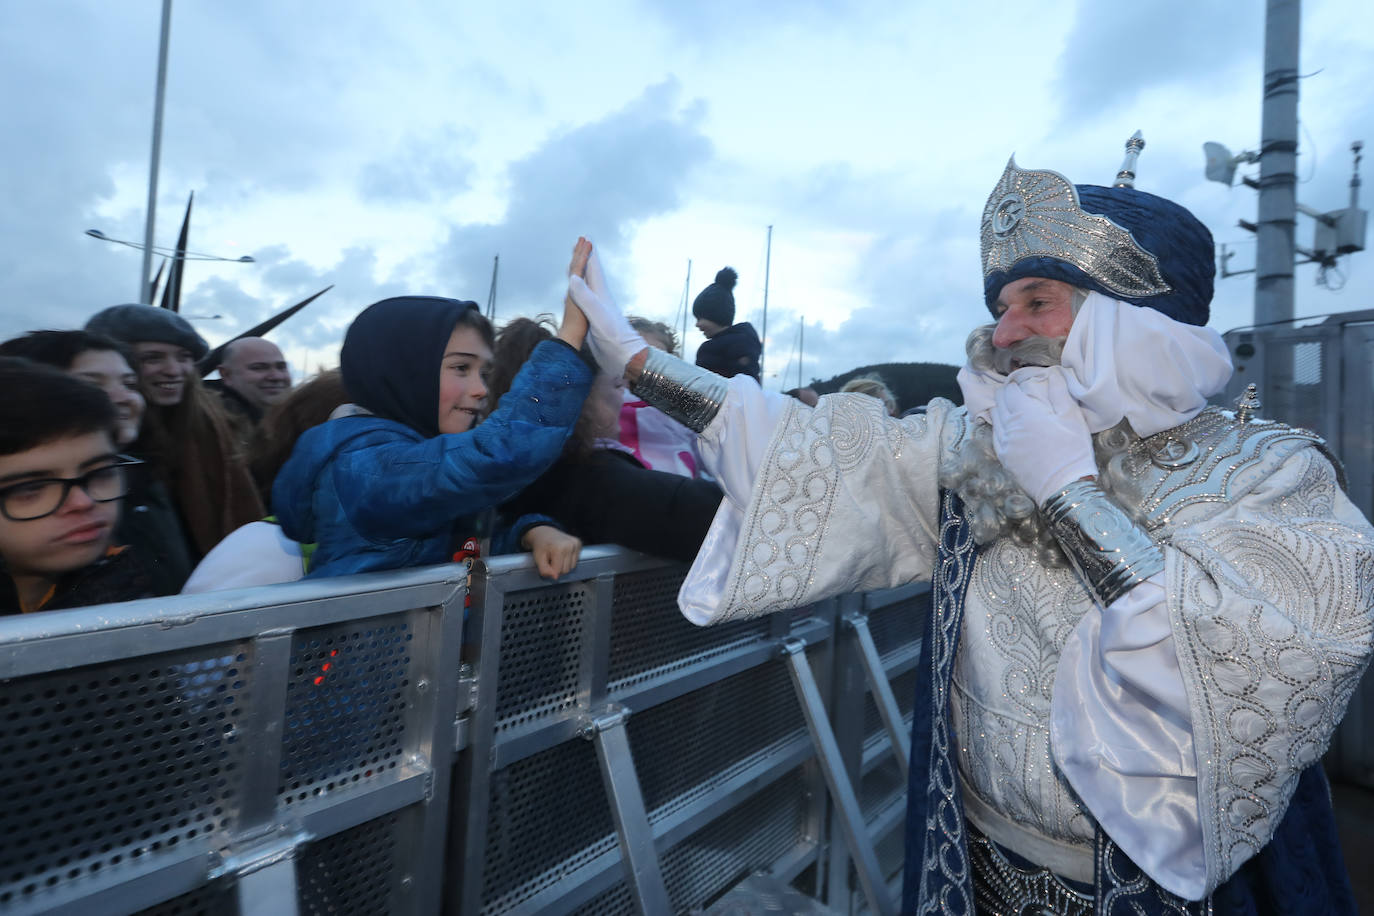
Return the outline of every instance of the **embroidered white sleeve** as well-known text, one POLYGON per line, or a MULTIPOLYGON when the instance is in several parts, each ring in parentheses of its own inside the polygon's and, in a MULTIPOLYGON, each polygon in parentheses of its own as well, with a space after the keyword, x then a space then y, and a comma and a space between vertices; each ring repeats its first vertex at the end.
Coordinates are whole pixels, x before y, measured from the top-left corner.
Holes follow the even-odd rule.
MULTIPOLYGON (((832 595, 893 586, 928 576, 933 563, 938 511, 938 465, 941 431, 952 405, 933 405, 926 415, 899 420, 888 417, 877 400, 858 394, 826 396, 815 409, 785 406, 742 507, 736 498, 743 488, 734 480, 722 479, 730 509, 723 505, 680 593, 679 602, 688 618, 699 624, 716 623, 798 607, 832 595)), ((702 437, 704 459, 711 468, 715 449, 707 440, 713 431, 710 427, 702 437)), ((732 426, 724 423, 718 433, 725 438, 732 426)))
POLYGON ((1165 584, 1177 657, 1190 702, 1208 893, 1266 844, 1285 812, 1300 773, 1322 755, 1369 660, 1374 634, 1374 530, 1338 488, 1333 467, 1312 447, 1293 453, 1275 473, 1225 510, 1191 526, 1182 516, 1166 554, 1165 584))

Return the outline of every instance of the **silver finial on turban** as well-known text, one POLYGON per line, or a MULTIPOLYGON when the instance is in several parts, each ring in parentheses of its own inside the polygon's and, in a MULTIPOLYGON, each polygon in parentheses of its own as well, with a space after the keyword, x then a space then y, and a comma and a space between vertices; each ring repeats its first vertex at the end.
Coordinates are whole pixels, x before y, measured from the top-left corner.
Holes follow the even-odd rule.
POLYGON ((1145 145, 1142 132, 1138 130, 1125 142, 1125 157, 1112 186, 1124 188, 1134 188, 1136 162, 1145 145))
POLYGON ((981 227, 981 245, 984 279, 1029 258, 1048 257, 1073 265, 1116 295, 1125 298, 1141 298, 1165 294, 1173 291, 1162 275, 1156 257, 1141 247, 1128 231, 1108 218, 1082 210, 1075 187, 1061 174, 1047 170, 1020 170, 1013 156, 985 205, 981 227))

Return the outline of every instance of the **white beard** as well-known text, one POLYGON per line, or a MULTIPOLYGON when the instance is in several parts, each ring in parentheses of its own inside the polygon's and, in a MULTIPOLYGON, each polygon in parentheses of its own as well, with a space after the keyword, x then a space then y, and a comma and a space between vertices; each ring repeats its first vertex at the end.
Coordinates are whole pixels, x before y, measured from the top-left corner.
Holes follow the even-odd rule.
MULTIPOLYGON (((1032 500, 995 455, 991 425, 972 420, 972 430, 954 454, 942 459, 938 481, 941 488, 954 491, 961 498, 975 543, 983 545, 1008 536, 1017 543, 1035 549, 1041 562, 1051 566, 1065 566, 1067 561, 1032 500)), ((966 346, 970 366, 983 371, 997 371, 1007 375, 1014 366, 1057 365, 1065 343, 1062 339, 1032 338, 1004 349, 993 348, 991 341, 994 324, 977 328, 971 333, 966 346)), ((1099 470, 1099 484, 1106 492, 1128 497, 1130 486, 1117 461, 1138 438, 1124 419, 1118 425, 1093 436, 1094 453, 1099 470)), ((1123 507, 1132 512, 1135 504, 1127 498, 1123 507)))

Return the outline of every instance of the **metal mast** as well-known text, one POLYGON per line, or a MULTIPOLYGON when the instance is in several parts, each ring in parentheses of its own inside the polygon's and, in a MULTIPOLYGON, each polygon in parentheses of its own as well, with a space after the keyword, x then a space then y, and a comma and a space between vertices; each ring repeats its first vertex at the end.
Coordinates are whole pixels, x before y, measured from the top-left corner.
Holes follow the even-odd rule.
POLYGON ((155 221, 155 215, 163 115, 172 0, 163 0, 162 9, 158 67, 155 94, 155 106, 152 139, 145 234, 138 290, 138 302, 151 304, 151 262, 155 221))
POLYGON ((1262 112, 1254 322, 1263 325, 1290 320, 1294 313, 1294 240, 1297 206, 1295 193, 1299 89, 1298 80, 1300 21, 1300 0, 1266 0, 1264 98, 1262 112))
POLYGON ((493 257, 493 267, 486 310, 486 316, 489 321, 495 322, 496 308, 497 285, 499 266, 499 253, 493 257))
POLYGON ((683 350, 682 357, 686 359, 686 341, 689 316, 691 312, 690 283, 692 260, 688 258, 681 314, 681 342, 683 350))
POLYGON ((766 351, 767 329, 767 319, 769 284, 771 261, 771 238, 773 226, 769 225, 767 229, 767 237, 765 271, 765 279, 763 301, 763 309, 761 349, 759 361, 760 384, 764 376, 764 356, 766 351))

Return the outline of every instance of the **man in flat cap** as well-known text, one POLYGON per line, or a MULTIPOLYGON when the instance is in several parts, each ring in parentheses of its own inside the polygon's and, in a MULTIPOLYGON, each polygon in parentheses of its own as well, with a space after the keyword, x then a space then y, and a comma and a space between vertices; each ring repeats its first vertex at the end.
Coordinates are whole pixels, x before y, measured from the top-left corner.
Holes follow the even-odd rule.
POLYGON ((625 368, 634 392, 698 431, 702 458, 727 495, 678 597, 687 618, 706 625, 803 606, 828 597, 931 579, 932 601, 920 665, 911 761, 904 913, 1354 912, 1319 761, 1369 660, 1374 632, 1374 530, 1345 495, 1338 464, 1315 434, 1209 405, 1233 373, 1227 350, 1208 320, 1214 268, 1212 236, 1184 207, 1129 187, 1075 186, 1056 172, 1022 170, 1012 161, 986 203, 981 230, 985 300, 993 321, 973 331, 960 381, 966 406, 936 400, 919 416, 893 420, 871 397, 832 394, 813 408, 738 380, 727 381, 643 346, 614 309, 597 263, 569 289, 591 322, 590 342, 603 370, 625 368))

